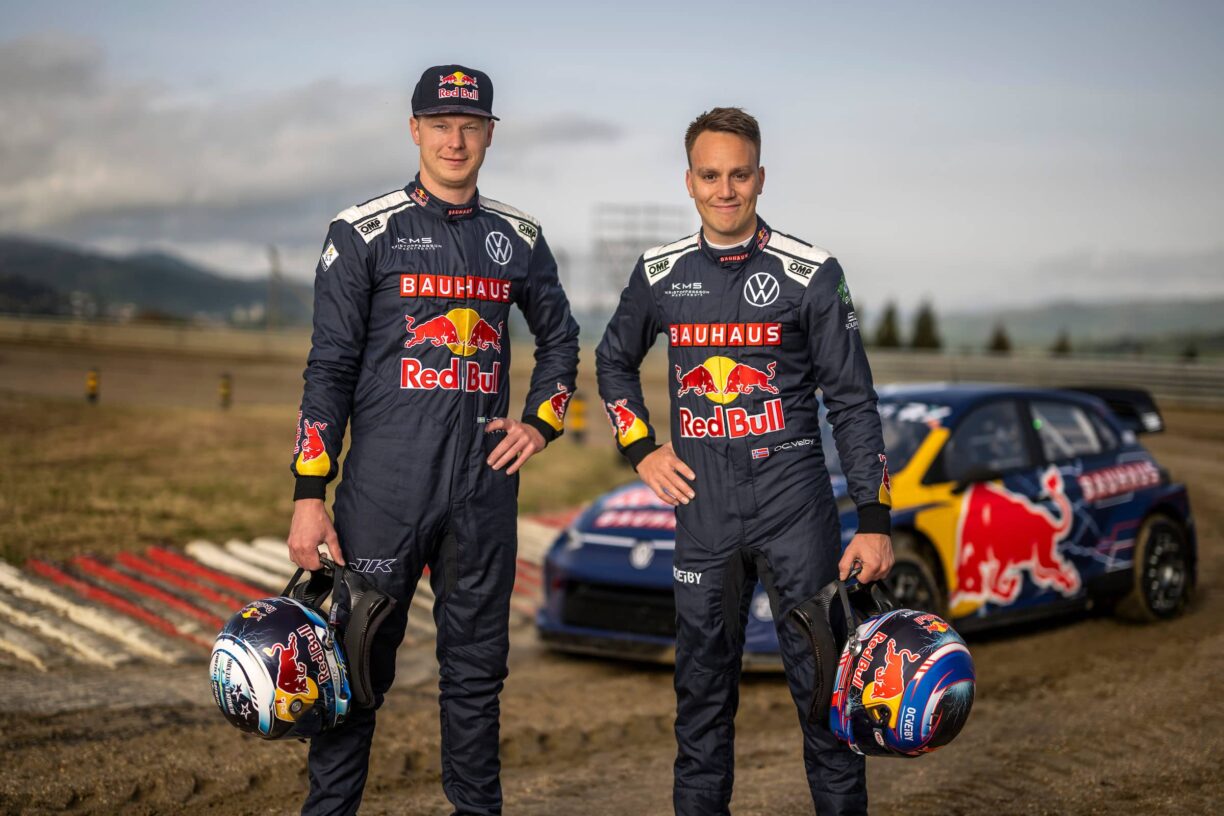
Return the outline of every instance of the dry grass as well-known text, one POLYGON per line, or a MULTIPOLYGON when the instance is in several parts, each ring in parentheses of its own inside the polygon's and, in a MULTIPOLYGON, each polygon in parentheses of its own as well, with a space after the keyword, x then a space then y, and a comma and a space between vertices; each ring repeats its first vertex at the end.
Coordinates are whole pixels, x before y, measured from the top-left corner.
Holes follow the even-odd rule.
MULTIPOLYGON (((32 556, 58 558, 80 552, 111 552, 155 543, 180 544, 195 536, 218 540, 285 534, 292 509, 292 480, 288 465, 295 410, 272 406, 239 407, 233 410, 102 404, 0 393, 0 426, 5 429, 6 466, 0 473, 0 555, 11 563, 32 556)), ((609 444, 581 448, 565 437, 525 468, 519 501, 524 512, 554 511, 577 505, 631 476, 609 444)))

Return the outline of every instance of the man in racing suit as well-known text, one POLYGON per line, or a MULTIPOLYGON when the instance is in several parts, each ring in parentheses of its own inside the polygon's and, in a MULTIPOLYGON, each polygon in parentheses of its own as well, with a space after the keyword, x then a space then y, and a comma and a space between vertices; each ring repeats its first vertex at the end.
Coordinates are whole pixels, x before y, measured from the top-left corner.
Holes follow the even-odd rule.
MULTIPOLYGON (((413 93, 412 139, 420 146, 420 173, 407 187, 345 210, 332 222, 316 272, 314 326, 292 468, 296 476, 295 509, 289 541, 292 560, 308 569, 319 568, 318 547, 326 543, 335 562, 348 564, 397 601, 395 613, 378 629, 370 661, 376 708, 393 681, 396 650, 404 634, 408 607, 424 567, 429 567, 439 660, 443 787, 458 814, 501 814, 498 696, 507 673, 509 603, 515 576, 518 467, 560 433, 578 367, 578 331, 538 221, 514 208, 478 195, 475 181, 493 132, 491 81, 483 73, 452 64, 428 69, 413 93), (522 421, 508 417, 511 342, 506 330, 512 303, 521 310, 536 341, 535 364, 522 421), (325 484, 336 475, 346 423, 351 443, 334 503, 334 529, 324 506, 325 484)), ((356 709, 343 726, 312 739, 309 755, 310 791, 302 812, 312 814, 354 814, 361 801, 375 719, 374 709, 356 709)))
POLYGON ((866 812, 864 760, 836 741, 828 727, 828 711, 813 711, 815 660, 809 642, 789 620, 791 613, 836 577, 845 577, 859 560, 865 582, 885 576, 892 563, 887 470, 875 392, 846 283, 838 262, 823 250, 775 231, 756 215, 756 199, 764 184, 764 169, 759 166, 760 135, 756 120, 736 108, 716 108, 691 123, 686 139, 690 166, 685 179, 702 221, 700 233, 646 252, 636 265, 596 353, 599 389, 615 429, 618 446, 659 498, 677 507, 674 589, 677 613, 675 813, 690 816, 727 814, 733 783, 733 733, 746 617, 753 581, 759 576, 770 594, 790 691, 800 712, 808 784, 820 815, 866 812), (641 388, 640 364, 659 333, 668 335, 668 378, 672 392, 671 440, 661 448, 655 442, 641 388), (838 514, 820 444, 817 387, 822 390, 851 495, 858 508, 858 533, 842 556, 838 514))

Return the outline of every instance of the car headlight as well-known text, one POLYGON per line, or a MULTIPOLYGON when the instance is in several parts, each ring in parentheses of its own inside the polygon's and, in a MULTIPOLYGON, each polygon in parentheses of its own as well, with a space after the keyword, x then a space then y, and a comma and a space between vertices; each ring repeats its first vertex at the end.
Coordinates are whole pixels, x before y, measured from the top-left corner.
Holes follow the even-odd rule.
POLYGON ((773 620, 772 610, 768 594, 761 592, 756 595, 753 599, 750 606, 750 611, 753 617, 758 620, 764 622, 769 622, 773 620))
POLYGON ((564 534, 564 541, 562 547, 563 551, 570 552, 581 548, 583 542, 582 537, 575 528, 571 527, 565 530, 564 534))

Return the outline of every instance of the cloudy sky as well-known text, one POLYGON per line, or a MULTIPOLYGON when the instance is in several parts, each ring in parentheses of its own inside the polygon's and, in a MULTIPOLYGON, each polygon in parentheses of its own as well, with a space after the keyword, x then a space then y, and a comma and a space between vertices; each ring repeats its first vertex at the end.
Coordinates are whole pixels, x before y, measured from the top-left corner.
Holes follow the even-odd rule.
POLYGON ((649 203, 684 207, 682 131, 694 115, 714 105, 741 105, 762 121, 767 182, 759 210, 775 227, 826 247, 842 258, 858 301, 933 299, 940 309, 971 309, 1056 299, 1224 294, 1224 2, 833 3, 620 3, 610 12, 571 2, 463 3, 93 3, 64 0, 53 5, 3 1, 0 16, 0 232, 41 235, 118 251, 166 247, 228 274, 263 273, 268 243, 278 245, 290 275, 309 278, 330 216, 346 206, 404 185, 417 166, 406 124, 411 87, 425 66, 455 61, 488 71, 495 82, 499 126, 481 178, 482 192, 535 214, 581 277, 590 251, 595 203, 649 203))

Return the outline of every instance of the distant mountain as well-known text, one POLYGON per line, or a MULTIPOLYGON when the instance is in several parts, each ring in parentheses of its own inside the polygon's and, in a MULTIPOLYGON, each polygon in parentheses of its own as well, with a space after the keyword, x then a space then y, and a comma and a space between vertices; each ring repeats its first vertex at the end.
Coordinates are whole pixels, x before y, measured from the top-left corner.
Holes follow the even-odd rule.
POLYGON ((1072 348, 1096 347, 1121 341, 1174 336, 1217 335, 1224 330, 1224 298, 1205 298, 1196 300, 1154 300, 1096 303, 1056 302, 1034 307, 978 313, 952 313, 938 315, 938 322, 945 349, 958 350, 964 347, 980 350, 986 346, 995 326, 1002 324, 1014 347, 1049 348, 1064 329, 1069 335, 1072 348))
MULTIPOLYGON (((262 323, 267 310, 268 281, 232 278, 201 268, 168 253, 154 252, 115 257, 91 250, 17 237, 0 237, 0 311, 29 314, 74 314, 82 316, 150 316, 187 319, 200 318, 238 322, 262 323)), ((300 323, 310 321, 311 287, 282 279, 277 290, 277 313, 280 323, 300 323)))

